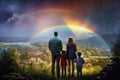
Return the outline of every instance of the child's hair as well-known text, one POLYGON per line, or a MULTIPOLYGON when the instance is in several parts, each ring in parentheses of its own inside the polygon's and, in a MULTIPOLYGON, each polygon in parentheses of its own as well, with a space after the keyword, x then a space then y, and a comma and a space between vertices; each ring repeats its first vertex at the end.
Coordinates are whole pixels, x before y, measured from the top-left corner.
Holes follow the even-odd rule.
POLYGON ((78 56, 80 57, 82 53, 80 52, 78 52, 78 56))
POLYGON ((62 50, 62 54, 65 54, 67 52, 64 50, 62 50))

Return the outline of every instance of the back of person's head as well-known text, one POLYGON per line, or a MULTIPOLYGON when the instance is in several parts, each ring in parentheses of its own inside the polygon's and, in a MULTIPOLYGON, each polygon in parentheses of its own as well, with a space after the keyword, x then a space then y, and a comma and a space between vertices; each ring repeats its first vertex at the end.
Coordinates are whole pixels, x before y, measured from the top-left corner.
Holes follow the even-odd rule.
POLYGON ((66 51, 64 50, 62 50, 62 54, 66 54, 66 51))
POLYGON ((58 32, 56 30, 54 33, 54 36, 58 36, 58 32))
POLYGON ((68 40, 68 43, 72 44, 73 42, 74 44, 73 38, 70 37, 68 40))
POLYGON ((82 53, 80 52, 78 52, 78 56, 80 57, 82 53))

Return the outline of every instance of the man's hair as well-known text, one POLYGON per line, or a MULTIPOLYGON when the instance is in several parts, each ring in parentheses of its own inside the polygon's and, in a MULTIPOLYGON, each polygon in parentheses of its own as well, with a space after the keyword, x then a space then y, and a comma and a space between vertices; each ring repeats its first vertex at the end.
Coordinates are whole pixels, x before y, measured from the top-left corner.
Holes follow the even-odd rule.
POLYGON ((78 52, 78 56, 80 57, 82 53, 80 52, 78 52))
POLYGON ((54 34, 54 36, 58 36, 58 32, 55 31, 54 34))

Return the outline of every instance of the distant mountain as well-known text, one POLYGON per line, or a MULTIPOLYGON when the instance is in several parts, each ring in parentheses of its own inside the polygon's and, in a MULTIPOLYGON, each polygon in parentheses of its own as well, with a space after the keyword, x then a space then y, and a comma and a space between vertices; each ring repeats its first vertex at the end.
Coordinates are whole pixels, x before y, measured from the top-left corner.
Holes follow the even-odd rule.
MULTIPOLYGON (((112 42, 115 42, 117 38, 117 35, 119 34, 114 33, 110 34, 105 34, 100 36, 104 39, 99 38, 101 37, 95 36, 85 39, 82 39, 76 40, 76 43, 79 45, 77 46, 81 46, 87 48, 98 48, 104 50, 110 49, 112 45, 111 41, 112 42)), ((20 37, 0 37, 0 42, 7 42, 11 43, 18 42, 27 42, 30 40, 28 38, 20 37)), ((42 41, 45 42, 43 41, 48 42, 47 39, 43 38, 41 40, 37 40, 40 42, 42 41)), ((34 41, 32 42, 36 42, 38 41, 34 41)))
POLYGON ((76 42, 84 47, 91 48, 98 48, 104 50, 110 49, 112 46, 112 42, 113 44, 116 40, 118 35, 117 33, 111 33, 113 34, 109 34, 99 35, 103 38, 101 39, 99 38, 95 36, 96 37, 87 38, 89 39, 76 40, 76 42))
POLYGON ((118 33, 112 33, 110 34, 104 34, 100 36, 107 42, 107 43, 111 48, 112 44, 113 43, 117 40, 118 33))
POLYGON ((0 42, 27 42, 28 40, 28 38, 20 37, 0 37, 0 42))
POLYGON ((87 39, 76 40, 77 45, 85 48, 95 48, 99 49, 103 51, 107 51, 110 50, 109 46, 104 42, 105 41, 97 37, 92 37, 87 39))

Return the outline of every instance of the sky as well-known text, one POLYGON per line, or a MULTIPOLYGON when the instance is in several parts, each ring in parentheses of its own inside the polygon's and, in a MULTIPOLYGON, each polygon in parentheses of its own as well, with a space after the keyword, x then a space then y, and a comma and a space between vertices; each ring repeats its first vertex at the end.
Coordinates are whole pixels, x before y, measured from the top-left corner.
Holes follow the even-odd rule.
POLYGON ((78 23, 80 23, 88 26, 86 27, 92 30, 96 33, 101 35, 108 34, 116 33, 120 33, 120 1, 118 0, 0 0, 0 36, 11 36, 26 37, 30 37, 40 30, 44 28, 43 27, 53 26, 55 25, 66 24, 66 21, 78 23))

